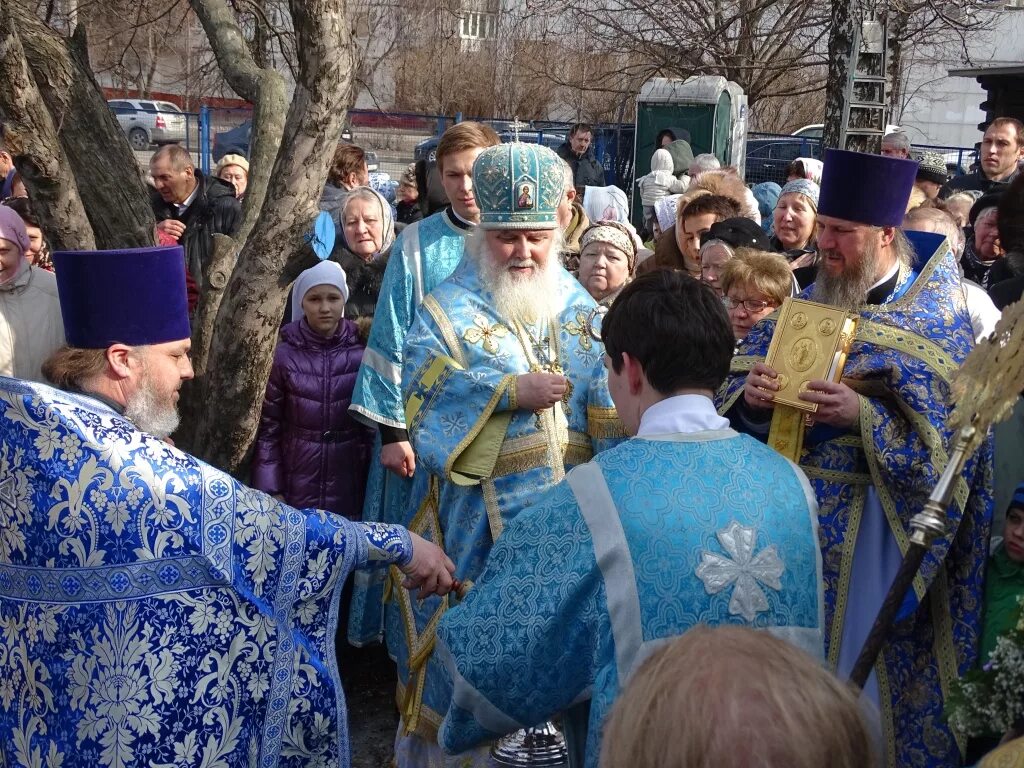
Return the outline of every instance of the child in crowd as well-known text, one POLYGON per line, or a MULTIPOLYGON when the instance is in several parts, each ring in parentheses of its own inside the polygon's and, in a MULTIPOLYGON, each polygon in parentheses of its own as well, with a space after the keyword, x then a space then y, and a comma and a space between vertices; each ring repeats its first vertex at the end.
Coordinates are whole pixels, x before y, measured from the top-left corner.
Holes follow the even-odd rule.
POLYGON ((353 520, 360 519, 365 491, 372 432, 351 417, 348 410, 364 348, 356 323, 343 317, 348 294, 345 271, 336 262, 325 261, 299 275, 293 289, 292 322, 282 328, 266 392, 252 466, 252 486, 273 495, 298 508, 314 507, 339 514, 353 520))
POLYGON ((653 154, 651 160, 651 172, 639 179, 637 183, 640 191, 644 214, 644 229, 646 233, 654 232, 655 214, 655 206, 659 200, 668 196, 685 192, 689 184, 689 177, 677 178, 673 175, 673 158, 667 149, 658 149, 653 154))

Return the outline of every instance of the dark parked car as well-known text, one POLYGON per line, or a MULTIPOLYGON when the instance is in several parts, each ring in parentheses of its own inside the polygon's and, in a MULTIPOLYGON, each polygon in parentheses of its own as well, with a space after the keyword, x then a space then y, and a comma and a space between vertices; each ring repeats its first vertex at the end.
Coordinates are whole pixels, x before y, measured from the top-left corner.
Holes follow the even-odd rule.
MULTIPOLYGON (((519 132, 519 140, 525 143, 537 143, 539 137, 544 145, 555 150, 565 142, 567 136, 563 132, 528 130, 519 132)), ((424 159, 433 164, 436 158, 436 150, 439 140, 439 136, 432 136, 417 144, 414 151, 414 157, 416 161, 424 159)), ((506 129, 498 130, 498 134, 504 144, 513 141, 513 131, 506 129)))
MULTIPOLYGON (((215 133, 211 150, 214 163, 218 162, 225 154, 238 154, 248 158, 251 138, 252 124, 251 119, 245 121, 236 127, 226 131, 215 133)), ((378 170, 379 162, 375 152, 367 151, 366 156, 368 171, 372 173, 378 170)), ((351 132, 347 127, 341 134, 341 142, 351 142, 352 136, 351 132)))
POLYGON ((792 138, 776 138, 748 139, 746 147, 745 182, 750 185, 773 180, 781 186, 786 183, 786 169, 791 162, 799 157, 809 157, 818 159, 822 158, 821 141, 813 139, 796 137, 792 138))

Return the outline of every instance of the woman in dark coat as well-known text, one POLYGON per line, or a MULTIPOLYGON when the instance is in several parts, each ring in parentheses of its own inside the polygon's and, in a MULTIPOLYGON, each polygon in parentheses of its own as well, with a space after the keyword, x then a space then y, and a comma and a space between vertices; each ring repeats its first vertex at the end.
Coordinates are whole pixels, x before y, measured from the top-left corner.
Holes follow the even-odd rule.
POLYGON ((345 317, 352 319, 369 318, 373 316, 391 248, 395 239, 394 220, 390 204, 380 193, 368 187, 358 187, 348 192, 341 209, 341 230, 338 244, 332 258, 340 264, 346 273, 349 293, 345 309, 345 317))
POLYGON ((265 397, 252 466, 252 485, 298 508, 315 507, 359 520, 362 508, 373 432, 352 418, 348 411, 364 347, 355 323, 343 317, 348 292, 345 271, 335 262, 325 261, 299 275, 294 287, 293 321, 282 328, 265 397))

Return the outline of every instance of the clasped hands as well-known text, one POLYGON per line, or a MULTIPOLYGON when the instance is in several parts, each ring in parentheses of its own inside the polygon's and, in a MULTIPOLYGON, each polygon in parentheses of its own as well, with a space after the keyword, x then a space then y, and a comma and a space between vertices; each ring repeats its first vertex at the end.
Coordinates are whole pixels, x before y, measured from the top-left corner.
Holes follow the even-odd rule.
POLYGON ((535 411, 543 410, 552 407, 563 398, 567 390, 568 384, 566 377, 562 375, 544 372, 533 372, 519 375, 516 381, 516 398, 518 407, 526 410, 535 411))
MULTIPOLYGON (((811 416, 813 421, 839 428, 850 428, 856 425, 859 418, 860 403, 858 394, 845 384, 821 380, 810 380, 806 389, 797 395, 803 401, 818 404, 818 410, 811 416)), ((774 393, 780 388, 777 380, 778 373, 763 362, 755 364, 747 377, 743 391, 744 401, 749 407, 760 410, 773 408, 774 403, 774 393)))

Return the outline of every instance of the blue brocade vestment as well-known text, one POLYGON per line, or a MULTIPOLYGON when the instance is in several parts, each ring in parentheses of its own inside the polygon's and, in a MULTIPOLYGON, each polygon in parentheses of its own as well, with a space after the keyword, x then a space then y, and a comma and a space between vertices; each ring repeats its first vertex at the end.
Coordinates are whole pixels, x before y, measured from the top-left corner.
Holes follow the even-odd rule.
POLYGON ((408 532, 396 526, 357 523, 317 510, 296 511, 136 429, 130 422, 99 400, 0 377, 0 765, 49 767, 243 768, 343 768, 350 763, 344 700, 333 647, 341 588, 350 570, 371 560, 402 565, 413 556, 408 532))
MULTIPOLYGON (((819 658, 823 657, 821 564, 816 532, 816 507, 808 480, 787 460, 750 437, 725 429, 630 439, 576 468, 508 525, 492 551, 484 573, 463 602, 444 615, 438 631, 439 652, 454 683, 452 702, 439 736, 444 749, 458 752, 478 742, 543 721, 579 702, 590 698, 585 766, 597 768, 603 720, 633 671, 653 650, 697 624, 744 624, 771 632, 819 658)), ((580 744, 582 734, 566 732, 570 744, 580 744)), ((711 722, 680 725, 713 729, 711 722)))
MULTIPOLYGON (((935 234, 907 233, 919 254, 915 274, 901 267, 902 290, 888 303, 863 307, 842 380, 860 395, 860 414, 857 426, 846 431, 820 424, 808 430, 799 464, 809 477, 818 500, 826 596, 826 652, 830 668, 847 675, 908 545, 909 519, 921 510, 947 463, 951 433, 945 422, 952 406, 950 379, 975 344, 957 265, 945 242, 935 234)), ((968 463, 957 485, 948 516, 946 535, 934 541, 864 692, 877 694, 889 768, 960 766, 961 750, 943 716, 944 694, 951 682, 974 665, 977 653, 984 570, 991 518, 991 441, 968 463)), ((730 377, 719 394, 720 412, 728 412, 737 428, 744 428, 739 402, 748 371, 766 355, 777 314, 758 323, 741 344, 730 377)))
MULTIPOLYGON (((404 228, 395 242, 384 277, 369 338, 360 368, 350 408, 354 416, 372 427, 386 426, 402 430, 406 428, 400 387, 405 339, 418 307, 425 296, 450 275, 462 258, 468 227, 447 209, 404 228)), ((378 436, 371 463, 362 520, 401 523, 410 504, 416 505, 426 490, 425 479, 399 477, 382 466, 380 459, 380 440, 378 436)), ((349 642, 358 646, 380 641, 383 628, 384 570, 376 569, 356 572, 348 634, 349 642)))
MULTIPOLYGON (((457 579, 472 582, 482 571, 491 546, 506 525, 543 490, 563 479, 567 468, 586 461, 624 436, 607 389, 607 376, 602 363, 603 346, 588 334, 586 320, 596 303, 561 266, 557 284, 562 306, 550 327, 523 326, 500 318, 473 259, 465 258, 450 278, 423 301, 407 339, 403 380, 407 422, 420 470, 431 478, 431 491, 422 505, 404 523, 412 530, 442 545, 455 564, 457 579), (516 407, 516 376, 544 368, 563 372, 572 386, 563 403, 536 413, 516 407), (474 472, 459 463, 483 442, 488 446, 474 472)), ((388 613, 387 634, 405 641, 388 645, 397 658, 404 727, 432 742, 448 703, 448 688, 432 649, 436 622, 449 605, 450 597, 413 601, 400 593, 388 613)))

